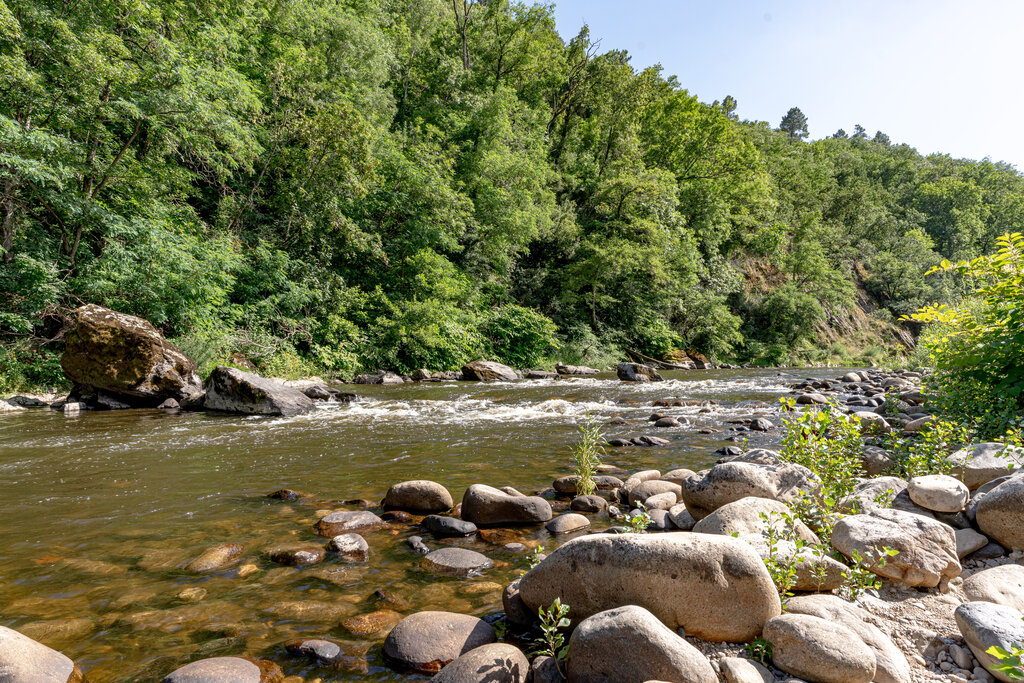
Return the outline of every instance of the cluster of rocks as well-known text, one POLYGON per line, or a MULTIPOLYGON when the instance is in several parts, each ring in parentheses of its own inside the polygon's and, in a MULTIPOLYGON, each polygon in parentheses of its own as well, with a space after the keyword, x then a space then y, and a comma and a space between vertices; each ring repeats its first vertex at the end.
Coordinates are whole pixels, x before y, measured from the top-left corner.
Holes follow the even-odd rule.
POLYGON ((382 372, 357 375, 353 381, 357 384, 382 384, 391 385, 416 382, 472 381, 511 381, 523 379, 550 379, 568 376, 583 376, 596 375, 599 371, 595 368, 557 363, 554 372, 534 369, 519 371, 496 361, 478 360, 467 363, 458 371, 432 371, 425 369, 419 369, 409 374, 399 374, 391 372, 382 372))
POLYGON ((841 379, 810 379, 790 385, 791 392, 795 394, 797 405, 814 406, 837 406, 861 420, 862 428, 870 432, 881 432, 896 428, 908 433, 917 433, 927 424, 935 419, 926 404, 926 398, 921 389, 922 372, 912 371, 898 371, 888 372, 869 370, 846 373, 841 379))

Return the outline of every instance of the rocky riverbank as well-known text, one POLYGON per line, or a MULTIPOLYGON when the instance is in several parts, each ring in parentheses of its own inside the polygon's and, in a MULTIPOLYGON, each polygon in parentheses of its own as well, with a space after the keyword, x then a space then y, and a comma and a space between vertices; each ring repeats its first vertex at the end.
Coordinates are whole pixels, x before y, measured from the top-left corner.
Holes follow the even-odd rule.
MULTIPOLYGON (((698 471, 679 466, 629 472, 607 467, 595 477, 595 493, 578 495, 579 478, 567 472, 540 491, 519 491, 494 480, 451 492, 443 481, 409 480, 379 489, 379 503, 364 500, 328 501, 286 488, 268 494, 267 511, 307 510, 308 519, 260 550, 227 540, 181 560, 161 560, 157 567, 194 577, 215 576, 241 584, 261 575, 280 581, 338 569, 341 594, 269 606, 275 617, 304 619, 314 613, 337 621, 341 639, 328 630, 261 650, 261 657, 207 656, 197 647, 190 663, 166 675, 167 682, 354 680, 366 675, 378 652, 399 675, 433 675, 439 681, 591 681, 870 681, 993 680, 988 646, 1010 647, 1021 635, 1024 583, 1022 477, 1014 468, 1020 451, 982 443, 951 455, 948 474, 902 479, 888 475, 894 455, 875 445, 862 449, 862 478, 837 517, 824 554, 809 550, 823 540, 818 520, 792 521, 792 540, 778 537, 777 522, 796 513, 801 496, 816 494, 823 484, 814 473, 768 449, 730 446, 715 465, 698 471), (375 567, 391 549, 389 538, 405 539, 405 559, 426 577, 462 592, 500 592, 501 611, 474 612, 457 597, 416 612, 400 597, 384 591, 354 611, 342 598, 345 567, 375 567), (568 658, 560 662, 534 652, 541 633, 537 614, 557 599, 569 607, 568 658), (850 591, 857 567, 881 578, 880 590, 850 591), (487 579, 510 566, 522 566, 521 576, 503 586, 487 579), (778 567, 788 565, 795 570, 783 609, 778 567), (857 563, 883 547, 897 551, 884 562, 857 563), (303 659, 319 673, 285 675, 303 659), (352 636, 370 639, 368 647, 352 642, 352 636), (538 556, 538 540, 549 552, 538 556)), ((880 416, 885 424, 860 416, 867 437, 893 429, 912 436, 914 422, 930 416, 916 373, 855 373, 839 379, 798 382, 793 386, 799 409, 880 416)), ((14 671, 12 681, 78 681, 72 660, 10 629, 0 629, 0 671, 14 671)), ((712 404, 667 396, 652 403, 649 429, 666 419, 680 421, 712 404)), ((636 422, 613 418, 604 430, 623 449, 636 448, 645 428, 636 422)), ((731 426, 737 436, 778 431, 777 418, 740 419, 731 426)), ((165 612, 167 618, 202 604, 206 589, 199 583, 179 593, 184 606, 165 612)), ((124 614, 117 623, 144 624, 165 619, 159 611, 124 614)))

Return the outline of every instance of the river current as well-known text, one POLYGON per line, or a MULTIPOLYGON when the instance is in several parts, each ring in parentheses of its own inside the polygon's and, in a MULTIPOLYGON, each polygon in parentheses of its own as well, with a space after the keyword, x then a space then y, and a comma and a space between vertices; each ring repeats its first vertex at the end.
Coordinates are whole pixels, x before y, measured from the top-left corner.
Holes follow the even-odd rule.
MULTIPOLYGON (((313 413, 293 418, 268 418, 157 411, 87 412, 73 418, 43 408, 0 417, 0 624, 17 629, 77 660, 92 682, 155 681, 187 661, 217 655, 243 655, 275 661, 296 681, 408 680, 385 666, 379 648, 394 618, 427 608, 485 615, 501 612, 501 588, 527 566, 526 557, 503 548, 509 540, 552 548, 569 537, 554 538, 541 527, 490 533, 467 539, 436 539, 413 526, 398 524, 365 534, 372 551, 368 563, 354 564, 331 559, 306 568, 276 566, 263 552, 271 546, 291 542, 325 543, 311 531, 319 509, 363 509, 358 499, 369 500, 373 511, 391 483, 429 478, 446 486, 457 502, 470 484, 509 485, 527 493, 549 489, 552 479, 572 472, 570 453, 581 424, 593 419, 607 438, 648 434, 669 439, 668 447, 608 448, 603 462, 625 470, 703 468, 716 461, 715 451, 725 445, 773 445, 782 433, 736 431, 730 421, 764 416, 778 423, 778 399, 803 372, 770 370, 715 370, 665 373, 665 382, 627 386, 612 375, 488 384, 457 382, 355 387, 356 403, 321 403, 313 413), (431 549, 456 544, 486 553, 496 566, 466 580, 424 573, 405 539, 420 534, 431 549), (331 671, 285 653, 284 643, 309 636, 341 641, 357 663, 352 671, 331 671), (213 575, 190 575, 181 568, 206 548, 223 541, 245 544, 243 560, 213 575), (654 411, 688 419, 683 426, 656 430, 647 419, 654 411), (346 620, 370 612, 382 627, 375 633, 345 626, 346 620), (265 494, 285 487, 309 495, 295 502, 270 501, 265 494), (658 399, 699 399, 684 407, 654 408, 658 399), (255 565, 259 570, 239 577, 239 566, 255 565), (628 424, 608 424, 616 416, 628 424)), ((613 524, 605 513, 592 515, 595 530, 613 524)), ((548 492, 558 514, 569 502, 548 492)), ((842 371, 815 371, 818 377, 837 377, 842 371)))

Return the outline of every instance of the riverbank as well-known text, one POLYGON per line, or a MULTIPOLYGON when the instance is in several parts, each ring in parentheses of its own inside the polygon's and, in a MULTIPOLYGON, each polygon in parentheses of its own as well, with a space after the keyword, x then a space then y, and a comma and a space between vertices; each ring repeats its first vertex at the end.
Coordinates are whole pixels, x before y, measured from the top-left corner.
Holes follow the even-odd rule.
MULTIPOLYGON (((624 524, 607 513, 570 510, 570 498, 550 488, 556 478, 571 473, 569 454, 579 425, 595 417, 608 440, 654 436, 669 442, 664 447, 608 447, 604 461, 623 485, 638 471, 708 470, 727 448, 777 447, 782 435, 778 398, 791 395, 796 378, 762 370, 667 372, 665 382, 630 384, 608 375, 495 383, 448 382, 359 387, 360 400, 350 404, 322 403, 311 413, 285 419, 150 410, 82 412, 75 418, 41 408, 6 417, 0 440, 0 469, 5 487, 19 494, 6 508, 0 540, 8 551, 0 566, 2 622, 78 660, 96 682, 155 680, 188 661, 221 654, 273 661, 291 680, 404 680, 383 651, 385 637, 400 618, 430 610, 467 614, 500 624, 505 587, 526 571, 538 546, 550 552, 568 540, 624 524), (419 525, 424 515, 387 513, 380 504, 391 483, 425 478, 436 480, 458 501, 472 483, 512 487, 545 500, 556 518, 582 513, 589 525, 569 534, 553 534, 543 524, 480 529, 466 537, 436 536, 419 525), (329 539, 314 532, 318 519, 336 510, 375 514, 387 524, 361 533, 370 549, 367 561, 353 561, 323 548, 329 539), (436 573, 409 542, 416 535, 430 551, 453 548, 481 553, 491 565, 465 578, 436 573), (288 644, 313 637, 340 643, 348 673, 338 673, 288 644), (225 564, 197 574, 185 569, 210 548, 238 545, 225 564), (281 563, 287 552, 304 549, 321 558, 302 567, 281 563), (293 501, 265 497, 279 488, 299 492, 293 501), (654 415, 676 419, 674 426, 655 427, 654 415), (751 429, 756 419, 772 423, 765 432, 751 429)), ((937 651, 914 658, 916 643, 902 618, 954 641, 949 614, 959 584, 949 581, 950 592, 884 589, 880 597, 889 616, 877 615, 918 675, 941 670, 937 651)), ((817 376, 811 393, 832 392, 844 403, 863 401, 870 390, 841 381, 844 371, 817 376)), ((739 653, 739 646, 700 644, 718 663, 720 653, 739 653)), ((883 608, 862 597, 868 610, 883 608)), ((649 533, 652 539, 677 533, 649 533)))

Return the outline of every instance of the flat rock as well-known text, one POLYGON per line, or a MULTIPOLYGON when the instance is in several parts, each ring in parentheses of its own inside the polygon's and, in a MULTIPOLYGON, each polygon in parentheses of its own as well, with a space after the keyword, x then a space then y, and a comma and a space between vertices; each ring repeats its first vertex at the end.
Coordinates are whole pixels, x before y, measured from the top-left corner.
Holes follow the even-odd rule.
POLYGON ((956 608, 954 615, 958 627, 965 641, 977 660, 997 679, 1008 682, 1012 680, 1005 674, 993 671, 992 667, 1001 663, 986 651, 995 645, 1011 652, 1013 646, 1024 642, 1024 613, 1011 607, 988 602, 967 602, 956 608))
POLYGON ((969 491, 966 485, 954 477, 939 474, 914 477, 908 482, 908 494, 912 501, 918 505, 932 511, 946 513, 955 513, 964 509, 970 497, 969 491))
POLYGON ((413 480, 391 485, 382 503, 385 509, 396 509, 419 513, 434 513, 450 510, 454 505, 453 498, 447 489, 439 483, 427 480, 413 480))
POLYGON ((884 565, 872 564, 870 570, 875 574, 914 586, 935 587, 944 579, 952 579, 960 574, 961 568, 957 554, 955 535, 952 528, 938 521, 914 514, 896 510, 878 509, 866 514, 853 515, 841 518, 836 524, 832 536, 832 545, 850 559, 856 550, 863 558, 876 559, 880 548, 889 547, 899 552, 895 556, 887 557, 884 565))
POLYGON ((766 620, 780 613, 781 608, 777 591, 761 559, 751 547, 735 538, 702 534, 596 534, 573 539, 560 546, 520 579, 519 590, 523 600, 532 611, 550 605, 557 596, 572 608, 570 616, 575 622, 602 611, 629 604, 645 607, 670 628, 684 628, 687 634, 706 640, 743 642, 757 636, 766 620))
POLYGON ((493 562, 484 555, 478 552, 463 548, 448 547, 433 551, 424 556, 422 562, 423 568, 434 573, 455 576, 468 576, 486 569, 493 567, 493 562))
POLYGON ((651 612, 639 606, 627 605, 594 614, 579 622, 570 639, 566 667, 570 683, 644 683, 651 680, 672 681, 685 681, 689 683, 717 683, 718 677, 707 658, 683 638, 668 628, 651 612))
POLYGON ((480 484, 474 484, 467 489, 463 497, 461 513, 462 518, 480 526, 511 524, 531 524, 547 522, 553 517, 549 501, 537 496, 513 496, 492 487, 480 484))
POLYGON ((447 664, 464 654, 478 647, 495 642, 496 638, 493 628, 481 619, 469 615, 438 611, 424 611, 405 617, 389 632, 383 647, 383 652, 391 664, 400 670, 429 674, 436 674, 447 664))
POLYGON ((1024 612, 1024 566, 1016 564, 1007 564, 982 570, 966 578, 963 584, 963 591, 968 600, 972 602, 989 602, 1009 607, 1024 612))
POLYGON ((855 633, 841 624, 812 615, 788 613, 769 620, 764 627, 763 637, 772 643, 772 661, 775 666, 790 674, 814 683, 870 683, 876 675, 876 662, 874 653, 855 633))
MULTIPOLYGON (((578 492, 578 485, 581 478, 577 475, 568 475, 554 479, 552 486, 558 493, 570 495, 576 495, 578 492)), ((619 478, 609 475, 594 475, 592 478, 597 490, 612 490, 620 487, 624 484, 619 478)))
POLYGON ((366 561, 369 557, 369 546, 366 540, 361 535, 353 533, 338 534, 330 540, 326 546, 327 550, 338 553, 343 558, 353 561, 366 561))
POLYGON ((369 636, 390 629, 402 619, 402 615, 392 609, 383 609, 346 618, 342 622, 342 626, 352 634, 358 636, 369 636))
POLYGON ((590 520, 582 514, 572 513, 568 513, 555 517, 544 526, 551 534, 563 534, 581 530, 590 527, 590 520))
POLYGON ((311 411, 314 406, 312 400, 299 390, 284 386, 266 378, 234 368, 218 366, 211 372, 203 386, 205 391, 203 407, 208 410, 234 413, 289 417, 311 411))
POLYGON ((505 643, 491 643, 474 649, 460 656, 445 667, 431 679, 435 683, 526 683, 530 670, 530 662, 520 649, 505 643))
POLYGON ((371 530, 383 527, 387 524, 376 515, 366 510, 358 511, 339 511, 333 512, 321 518, 314 526, 315 533, 327 537, 333 537, 343 534, 371 530))
POLYGON ((61 653, 37 642, 13 629, 0 626, 0 683, 78 683, 83 680, 81 673, 73 661, 61 653))

